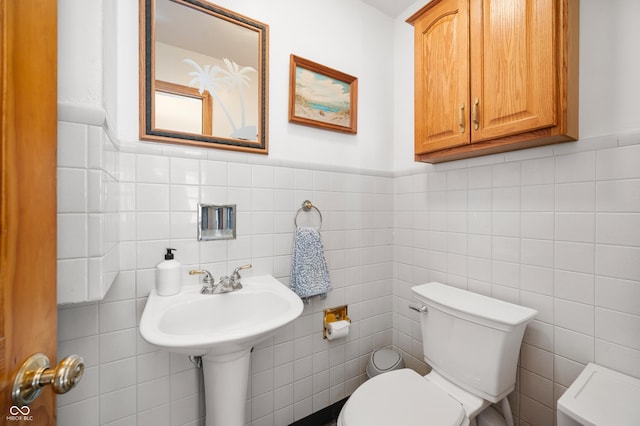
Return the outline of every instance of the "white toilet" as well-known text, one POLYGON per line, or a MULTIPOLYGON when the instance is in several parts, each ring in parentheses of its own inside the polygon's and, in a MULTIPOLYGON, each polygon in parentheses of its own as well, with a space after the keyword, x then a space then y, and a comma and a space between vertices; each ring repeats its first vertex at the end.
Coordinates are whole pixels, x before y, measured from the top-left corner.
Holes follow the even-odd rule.
POLYGON ((571 385, 558 400, 557 407, 557 426, 579 426, 583 425, 598 426, 614 425, 619 426, 635 426, 640 425, 640 379, 626 375, 597 364, 589 363, 571 385))
POLYGON ((392 371, 372 378, 360 386, 347 401, 339 415, 337 426, 422 426, 429 425, 446 426, 475 424, 475 417, 491 404, 500 401, 514 390, 519 352, 526 324, 533 319, 538 311, 434 282, 413 287, 412 290, 419 303, 423 342, 424 359, 433 369, 428 375, 422 376, 410 369, 392 371))

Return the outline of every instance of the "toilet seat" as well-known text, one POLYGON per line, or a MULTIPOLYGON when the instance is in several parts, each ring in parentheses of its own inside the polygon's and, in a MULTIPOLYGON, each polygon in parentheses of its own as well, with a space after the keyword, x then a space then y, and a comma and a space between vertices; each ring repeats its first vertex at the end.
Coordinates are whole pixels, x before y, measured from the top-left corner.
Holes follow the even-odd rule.
POLYGON ((411 369, 400 369, 376 376, 363 384, 351 395, 340 414, 340 426, 386 426, 390 425, 419 426, 430 424, 442 426, 459 426, 467 423, 465 413, 462 404, 450 396, 446 392, 411 369))

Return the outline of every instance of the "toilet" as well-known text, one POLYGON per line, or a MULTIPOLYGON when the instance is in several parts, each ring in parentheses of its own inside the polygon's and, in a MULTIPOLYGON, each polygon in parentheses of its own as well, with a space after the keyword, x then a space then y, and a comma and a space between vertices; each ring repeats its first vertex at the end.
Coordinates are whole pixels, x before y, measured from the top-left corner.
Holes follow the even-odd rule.
POLYGON ((419 306, 423 343, 424 359, 433 369, 424 377, 410 369, 399 369, 375 376, 358 387, 343 406, 338 418, 337 426, 386 426, 391 425, 414 426, 434 425, 443 426, 476 425, 476 416, 493 403, 501 402, 515 387, 517 363, 521 344, 526 325, 538 314, 535 310, 435 282, 411 287, 419 306))
POLYGON ((559 399, 557 405, 557 426, 579 426, 583 425, 598 426, 614 425, 619 426, 635 426, 640 425, 640 379, 623 374, 619 372, 594 363, 589 363, 575 380, 559 399))

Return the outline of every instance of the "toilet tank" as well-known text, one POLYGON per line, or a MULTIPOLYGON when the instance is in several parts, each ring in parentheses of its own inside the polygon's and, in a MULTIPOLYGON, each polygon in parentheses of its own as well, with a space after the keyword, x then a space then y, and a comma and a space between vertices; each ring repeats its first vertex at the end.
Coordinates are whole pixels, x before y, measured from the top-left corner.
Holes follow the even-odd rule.
POLYGON ((495 403, 501 400, 513 390, 515 386, 518 357, 525 327, 538 314, 535 310, 460 289, 439 283, 434 282, 412 287, 415 298, 423 305, 427 307, 427 311, 420 313, 425 361, 438 373, 457 385, 482 398, 495 403))

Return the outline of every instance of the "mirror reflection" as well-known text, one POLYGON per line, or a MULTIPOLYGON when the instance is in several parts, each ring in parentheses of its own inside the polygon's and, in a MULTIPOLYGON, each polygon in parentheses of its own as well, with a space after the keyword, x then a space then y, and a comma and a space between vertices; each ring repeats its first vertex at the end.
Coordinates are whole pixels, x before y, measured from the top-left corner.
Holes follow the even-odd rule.
POLYGON ((141 0, 144 25, 144 43, 140 43, 144 74, 141 78, 144 120, 141 120, 141 139, 180 143, 266 153, 267 147, 266 75, 267 71, 267 37, 268 29, 266 25, 207 2, 195 0, 141 0))

